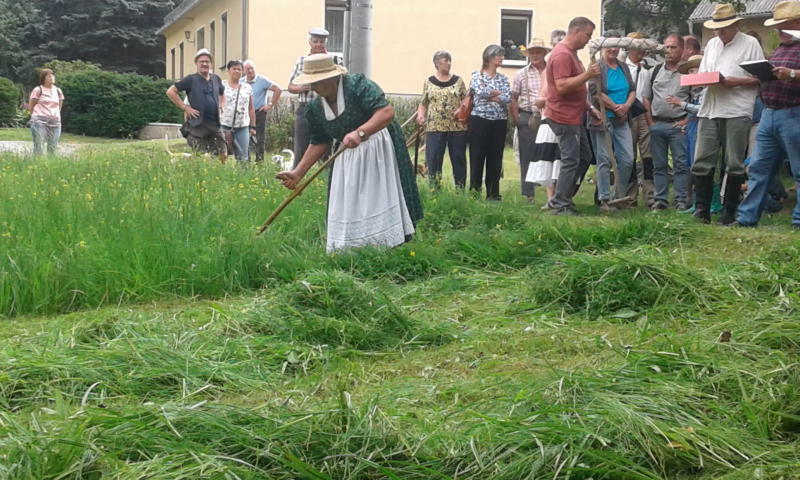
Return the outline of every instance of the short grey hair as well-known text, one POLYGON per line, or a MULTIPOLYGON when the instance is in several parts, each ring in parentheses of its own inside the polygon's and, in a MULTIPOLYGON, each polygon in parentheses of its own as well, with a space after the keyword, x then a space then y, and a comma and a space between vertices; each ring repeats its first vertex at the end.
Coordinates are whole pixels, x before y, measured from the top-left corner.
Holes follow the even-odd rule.
POLYGON ((566 31, 560 29, 556 29, 551 32, 551 46, 553 47, 562 40, 563 40, 566 35, 566 31))
POLYGON ((505 56, 505 48, 495 44, 491 44, 485 48, 482 55, 482 60, 484 69, 488 65, 489 61, 492 57, 500 55, 505 56))
POLYGON ((244 67, 249 66, 253 67, 255 70, 255 64, 253 60, 249 59, 248 59, 244 61, 243 64, 244 67))
POLYGON ((440 50, 435 52, 433 56, 433 62, 435 67, 439 61, 443 59, 446 59, 451 61, 452 63, 452 57, 450 53, 448 51, 444 50, 440 50))

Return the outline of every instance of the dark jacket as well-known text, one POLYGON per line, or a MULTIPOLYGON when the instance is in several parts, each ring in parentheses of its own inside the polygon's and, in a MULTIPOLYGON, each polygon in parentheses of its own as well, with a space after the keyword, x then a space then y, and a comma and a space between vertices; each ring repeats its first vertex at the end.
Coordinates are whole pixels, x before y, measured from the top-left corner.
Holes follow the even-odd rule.
MULTIPOLYGON (((609 67, 602 59, 598 61, 601 71, 601 75, 597 78, 599 79, 601 92, 607 95, 608 93, 608 89, 607 80, 609 67)), ((636 90, 636 86, 633 81, 631 73, 625 61, 617 61, 618 68, 621 68, 629 86, 628 95, 632 92, 635 94, 636 90)), ((600 106, 595 96, 597 91, 597 83, 593 81, 590 82, 588 87, 591 103, 599 109, 600 106)), ((600 128, 598 127, 589 127, 592 128, 600 128)))

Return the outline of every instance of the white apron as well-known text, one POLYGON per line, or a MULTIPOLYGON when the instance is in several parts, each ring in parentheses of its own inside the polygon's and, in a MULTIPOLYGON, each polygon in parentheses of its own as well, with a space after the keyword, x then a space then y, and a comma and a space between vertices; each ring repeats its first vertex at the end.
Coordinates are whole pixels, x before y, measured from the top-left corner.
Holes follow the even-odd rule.
POLYGON ((338 250, 369 245, 393 247, 405 242, 406 236, 415 233, 405 202, 392 140, 388 130, 384 128, 354 149, 347 149, 335 163, 331 180, 327 225, 327 253, 338 250))

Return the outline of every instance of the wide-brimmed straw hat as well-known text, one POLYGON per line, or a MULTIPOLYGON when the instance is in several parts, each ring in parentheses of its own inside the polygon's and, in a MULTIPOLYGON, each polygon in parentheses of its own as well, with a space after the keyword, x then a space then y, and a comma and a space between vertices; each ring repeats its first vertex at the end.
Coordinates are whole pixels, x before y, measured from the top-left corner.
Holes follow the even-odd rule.
POLYGON ((540 38, 532 38, 526 47, 521 50, 526 51, 537 49, 542 49, 548 52, 552 50, 551 48, 547 46, 544 40, 540 38))
POLYGON ((716 4, 711 19, 703 23, 704 27, 713 30, 725 28, 743 19, 737 15, 737 13, 731 4, 723 3, 725 4, 716 4))
POLYGON ((687 59, 687 61, 679 65, 678 68, 679 73, 684 74, 688 74, 692 68, 698 68, 703 58, 703 55, 693 55, 687 59))
POLYGON ((764 25, 768 27, 778 25, 788 21, 794 20, 800 18, 800 2, 796 1, 784 1, 777 4, 773 14, 773 18, 769 19, 764 22, 764 25))
POLYGON ((332 55, 327 54, 313 54, 305 57, 303 61, 303 72, 294 79, 292 83, 299 85, 311 84, 320 81, 342 75, 347 73, 347 69, 334 63, 332 55))

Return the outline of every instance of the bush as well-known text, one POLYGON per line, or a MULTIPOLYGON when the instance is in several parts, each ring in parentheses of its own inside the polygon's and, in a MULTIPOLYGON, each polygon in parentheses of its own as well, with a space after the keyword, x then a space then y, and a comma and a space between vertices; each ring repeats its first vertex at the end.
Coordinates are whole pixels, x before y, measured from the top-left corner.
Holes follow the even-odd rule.
POLYGON ((66 131, 79 134, 104 137, 130 137, 135 135, 142 127, 151 122, 163 122, 182 123, 181 113, 164 94, 172 82, 162 79, 155 79, 134 74, 122 74, 100 71, 85 71, 77 73, 63 75, 59 80, 59 85, 62 89, 66 99, 62 119, 66 131))
POLYGON ((11 80, 1 77, 0 78, 0 126, 12 126, 15 122, 18 112, 20 97, 20 90, 11 80))
POLYGON ((57 60, 53 60, 44 64, 41 69, 37 68, 37 75, 43 69, 49 69, 53 71, 57 79, 61 76, 70 74, 90 72, 98 73, 102 71, 100 65, 93 63, 80 60, 69 61, 57 60))

